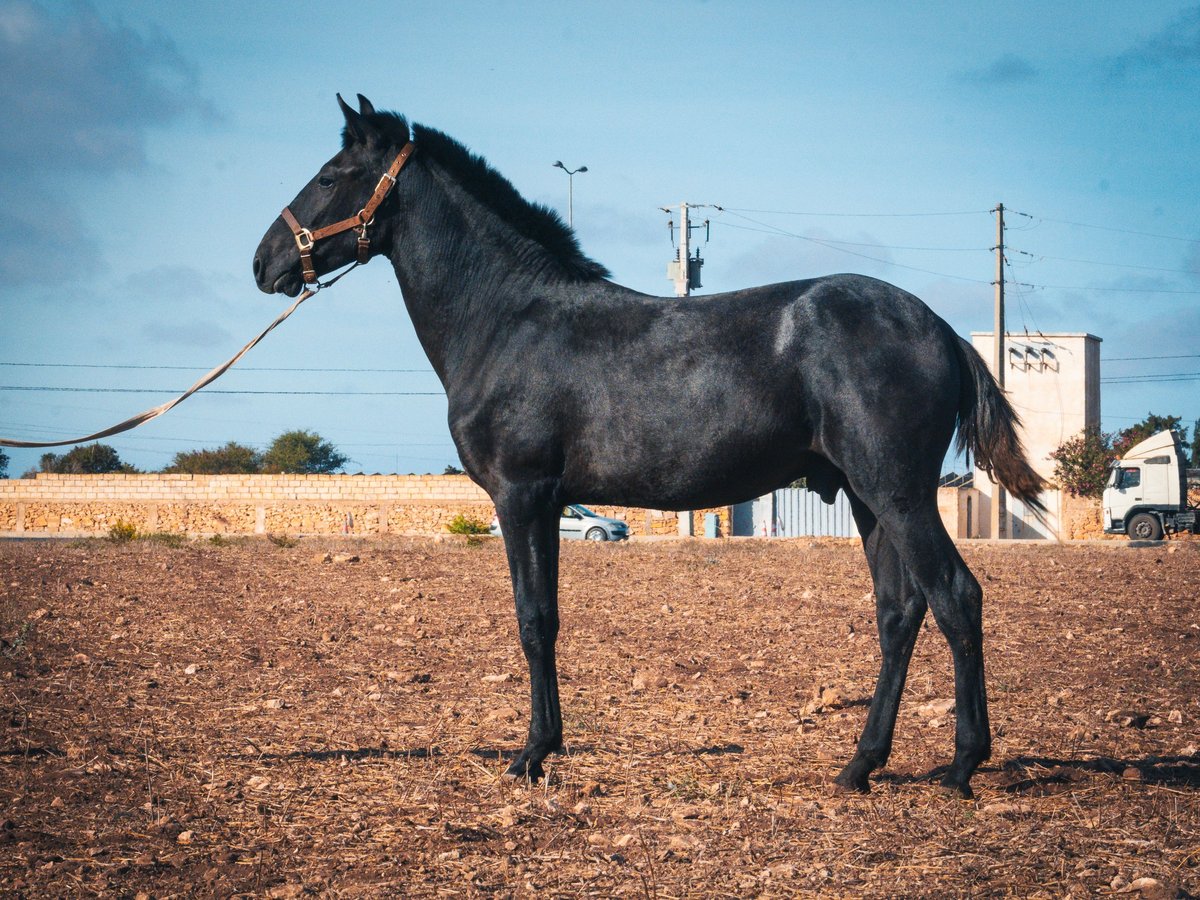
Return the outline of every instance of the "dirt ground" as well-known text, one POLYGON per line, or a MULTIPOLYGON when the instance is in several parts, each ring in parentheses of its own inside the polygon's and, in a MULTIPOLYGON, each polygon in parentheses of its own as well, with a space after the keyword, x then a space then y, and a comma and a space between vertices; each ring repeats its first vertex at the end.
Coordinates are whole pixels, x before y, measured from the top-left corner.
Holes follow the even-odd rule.
POLYGON ((869 581, 860 548, 853 542, 736 540, 563 546, 560 662, 568 753, 551 759, 549 785, 512 784, 498 777, 524 735, 528 685, 502 549, 492 538, 463 543, 395 539, 342 543, 104 541, 0 543, 0 894, 20 896, 636 896, 641 897, 1094 895, 1190 897, 1200 890, 1200 546, 966 546, 962 552, 984 587, 994 755, 974 778, 975 801, 952 799, 930 777, 953 749, 952 679, 946 643, 928 622, 916 648, 891 762, 866 796, 835 793, 831 780, 851 753, 874 686, 878 656, 869 581))

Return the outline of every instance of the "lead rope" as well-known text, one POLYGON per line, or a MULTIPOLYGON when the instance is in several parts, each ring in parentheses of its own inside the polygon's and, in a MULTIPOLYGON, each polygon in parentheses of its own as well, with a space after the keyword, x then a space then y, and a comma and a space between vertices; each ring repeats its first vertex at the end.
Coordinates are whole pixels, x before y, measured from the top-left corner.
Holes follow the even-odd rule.
POLYGON ((294 302, 260 333, 250 341, 232 357, 203 376, 178 397, 140 413, 115 425, 85 436, 62 440, 39 442, 0 438, 0 446, 19 448, 42 448, 84 443, 128 431, 164 414, 224 374, 264 338, 269 333, 284 321, 305 301, 323 289, 331 286, 360 264, 357 261, 333 278, 301 293, 294 302))

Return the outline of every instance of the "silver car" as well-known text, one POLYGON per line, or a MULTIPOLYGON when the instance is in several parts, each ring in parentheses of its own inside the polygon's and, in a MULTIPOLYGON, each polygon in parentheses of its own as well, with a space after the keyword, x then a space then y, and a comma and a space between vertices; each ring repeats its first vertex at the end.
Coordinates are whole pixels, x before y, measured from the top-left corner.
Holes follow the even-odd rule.
MULTIPOLYGON (((600 541, 616 541, 628 538, 628 524, 622 520, 601 516, 581 505, 573 504, 563 508, 560 519, 560 538, 565 539, 600 541)), ((490 527, 490 534, 497 536, 502 535, 498 518, 493 518, 490 527)))

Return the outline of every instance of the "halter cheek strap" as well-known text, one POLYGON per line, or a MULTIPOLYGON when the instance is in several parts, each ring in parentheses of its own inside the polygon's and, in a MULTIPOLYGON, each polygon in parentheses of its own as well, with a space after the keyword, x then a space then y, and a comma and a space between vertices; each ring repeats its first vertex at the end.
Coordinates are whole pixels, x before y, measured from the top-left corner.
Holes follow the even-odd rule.
POLYGON ((409 141, 398 154, 387 171, 382 174, 371 196, 363 207, 356 215, 312 231, 302 226, 291 211, 285 207, 281 213, 281 217, 293 233, 299 251, 304 284, 314 284, 318 282, 312 260, 312 250, 317 241, 348 230, 354 230, 358 236, 357 243, 357 263, 364 264, 369 260, 370 246, 367 229, 373 222, 375 213, 396 182, 396 178, 414 151, 415 146, 409 141))

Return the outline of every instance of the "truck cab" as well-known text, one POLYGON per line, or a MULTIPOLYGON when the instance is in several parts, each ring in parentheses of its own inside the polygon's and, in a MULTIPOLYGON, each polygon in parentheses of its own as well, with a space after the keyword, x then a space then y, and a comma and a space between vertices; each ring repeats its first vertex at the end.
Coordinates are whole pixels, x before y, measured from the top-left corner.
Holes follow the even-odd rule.
POLYGON ((1196 511, 1187 506, 1187 473, 1178 436, 1174 431, 1164 430, 1134 446, 1112 466, 1108 483, 1102 496, 1104 532, 1112 534, 1126 534, 1136 540, 1160 540, 1164 534, 1177 531, 1194 531, 1196 526, 1196 511))

